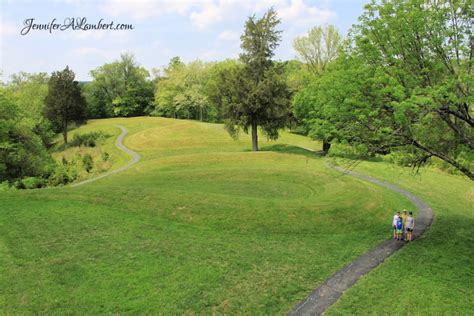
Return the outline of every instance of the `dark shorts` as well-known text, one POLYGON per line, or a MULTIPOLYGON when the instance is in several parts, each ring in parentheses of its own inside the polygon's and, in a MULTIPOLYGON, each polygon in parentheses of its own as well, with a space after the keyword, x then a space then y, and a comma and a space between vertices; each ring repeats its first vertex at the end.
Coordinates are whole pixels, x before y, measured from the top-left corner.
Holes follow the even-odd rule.
POLYGON ((408 232, 412 232, 414 230, 411 228, 406 228, 407 233, 408 232))

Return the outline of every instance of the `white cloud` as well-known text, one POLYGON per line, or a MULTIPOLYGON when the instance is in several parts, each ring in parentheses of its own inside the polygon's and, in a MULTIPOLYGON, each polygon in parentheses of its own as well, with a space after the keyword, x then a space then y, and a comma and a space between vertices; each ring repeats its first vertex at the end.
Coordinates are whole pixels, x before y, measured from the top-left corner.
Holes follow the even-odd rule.
POLYGON ((190 14, 190 18, 193 24, 200 29, 205 29, 210 25, 222 21, 227 14, 229 10, 230 6, 232 6, 232 2, 230 1, 219 0, 218 2, 212 1, 203 2, 199 10, 200 11, 194 11, 190 14))
POLYGON ((239 33, 237 32, 227 30, 220 33, 219 32, 218 38, 219 40, 226 41, 235 41, 239 40, 239 33))
POLYGON ((299 25, 318 24, 326 23, 330 19, 335 16, 335 12, 312 5, 309 1, 301 0, 261 0, 257 1, 249 0, 194 0, 190 1, 182 0, 106 0, 102 7, 103 11, 114 16, 127 16, 139 20, 170 14, 178 14, 188 16, 193 25, 202 30, 207 28, 212 25, 233 17, 237 12, 249 15, 255 13, 259 13, 273 6, 277 11, 279 16, 284 22, 295 23, 299 25))
POLYGON ((115 16, 126 15, 138 20, 142 20, 147 18, 176 13, 183 14, 187 12, 192 7, 197 3, 193 1, 173 0, 137 0, 133 1, 127 0, 108 0, 102 5, 102 10, 107 13, 115 16))
POLYGON ((327 9, 321 9, 315 6, 308 5, 302 0, 291 0, 292 3, 281 6, 277 8, 278 15, 282 20, 284 22, 290 22, 294 24, 303 25, 311 25, 322 24, 327 22, 336 15, 335 12, 327 9))

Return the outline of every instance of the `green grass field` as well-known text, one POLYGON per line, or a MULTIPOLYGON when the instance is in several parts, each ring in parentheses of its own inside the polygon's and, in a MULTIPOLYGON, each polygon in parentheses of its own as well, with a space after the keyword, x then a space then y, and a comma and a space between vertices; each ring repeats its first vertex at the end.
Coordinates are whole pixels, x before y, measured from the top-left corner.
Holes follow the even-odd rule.
MULTIPOLYGON (((237 142, 231 139, 221 125, 160 118, 94 120, 73 132, 82 133, 101 130, 111 135, 104 146, 111 155, 113 169, 127 162, 128 157, 113 147, 119 124, 130 130, 124 145, 142 154, 142 160, 128 170, 76 188, 67 187, 2 192, 0 196, 0 314, 101 314, 105 313, 222 314, 284 314, 329 276, 389 236, 391 219, 395 210, 414 207, 411 203, 396 194, 376 186, 338 173, 326 167, 327 161, 302 148, 319 149, 321 145, 301 136, 285 132, 277 142, 268 142, 261 136, 261 153, 250 152, 250 138, 244 134, 237 142)), ((466 311, 473 305, 461 295, 472 296, 472 246, 472 210, 473 186, 461 177, 432 172, 427 173, 428 183, 399 172, 385 164, 365 163, 359 166, 363 171, 410 188, 431 203, 437 216, 432 230, 421 240, 405 248, 350 290, 330 312, 335 314, 357 312, 363 314, 372 306, 383 313, 394 306, 390 280, 401 272, 411 271, 427 293, 417 293, 418 284, 407 282, 411 296, 416 292, 420 313, 449 311, 449 307, 431 308, 433 298, 450 285, 444 281, 456 281, 445 299, 453 299, 454 308, 466 311), (446 226, 456 226, 449 241, 443 241, 441 233, 446 226), (433 271, 425 270, 425 264, 433 264, 433 271), (439 269, 445 263, 450 269, 439 269)))

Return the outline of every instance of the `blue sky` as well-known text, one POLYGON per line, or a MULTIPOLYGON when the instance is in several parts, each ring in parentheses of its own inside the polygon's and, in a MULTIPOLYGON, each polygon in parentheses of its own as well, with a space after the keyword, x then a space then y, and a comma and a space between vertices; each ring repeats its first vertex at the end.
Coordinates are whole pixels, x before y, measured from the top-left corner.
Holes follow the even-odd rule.
POLYGON ((50 72, 63 69, 67 64, 76 72, 77 80, 90 80, 89 71, 101 65, 118 59, 121 53, 130 52, 134 54, 138 62, 147 69, 159 68, 167 64, 171 57, 176 56, 187 62, 198 58, 206 61, 219 60, 237 57, 240 51, 240 35, 245 21, 250 14, 261 16, 269 7, 273 6, 281 19, 282 41, 276 52, 276 59, 286 60, 295 58, 295 53, 292 48, 292 42, 295 37, 305 34, 313 25, 334 24, 344 34, 357 20, 368 0, 176 0, 137 0, 133 1, 115 0, 90 1, 80 0, 0 0, 0 69, 2 73, 1 80, 6 81, 11 74, 21 71, 32 72, 50 72), (20 35, 25 20, 33 18, 35 24, 47 24, 56 18, 56 23, 63 24, 65 18, 85 17, 90 24, 95 24, 101 19, 106 23, 114 22, 133 25, 133 30, 60 30, 47 31, 41 30, 31 30, 27 35, 20 35))

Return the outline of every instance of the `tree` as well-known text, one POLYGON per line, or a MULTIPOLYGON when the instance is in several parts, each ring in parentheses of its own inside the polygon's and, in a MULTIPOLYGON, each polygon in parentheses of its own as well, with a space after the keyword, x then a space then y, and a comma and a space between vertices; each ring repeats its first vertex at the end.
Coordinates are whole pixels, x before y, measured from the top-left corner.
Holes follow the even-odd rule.
POLYGON ((326 69, 327 65, 337 57, 338 51, 342 43, 342 37, 338 31, 337 28, 332 25, 328 25, 326 26, 316 26, 309 30, 307 35, 295 38, 293 44, 293 46, 299 57, 308 67, 311 72, 315 74, 319 74, 326 69))
POLYGON ((355 48, 354 53, 360 56, 363 61, 372 67, 384 73, 400 91, 399 95, 388 97, 386 101, 391 107, 391 112, 386 113, 393 119, 389 131, 418 153, 415 163, 422 164, 432 157, 436 157, 446 162, 474 180, 473 162, 474 154, 474 121, 472 114, 474 75, 472 71, 474 44, 473 34, 472 3, 468 1, 446 1, 396 0, 389 3, 378 4, 374 1, 366 7, 361 23, 355 30, 354 40, 355 48))
POLYGON ((399 140, 389 135, 386 128, 390 123, 390 119, 386 114, 389 109, 386 104, 387 97, 399 94, 396 86, 392 86, 389 78, 384 78, 382 74, 375 71, 356 58, 342 53, 322 74, 314 78, 294 97, 294 109, 295 115, 305 126, 311 138, 322 140, 325 145, 333 142, 348 143, 360 150, 363 149, 363 154, 386 154, 399 144, 399 140))
POLYGON ((11 80, 7 87, 14 99, 15 104, 19 107, 19 113, 24 116, 23 119, 28 121, 33 127, 33 131, 39 136, 40 136, 45 146, 50 147, 54 136, 50 121, 44 117, 45 99, 48 93, 48 87, 49 75, 46 73, 32 73, 20 72, 11 76, 11 80))
POLYGON ((52 162, 51 158, 43 144, 41 138, 33 132, 34 126, 30 120, 26 118, 26 114, 15 104, 15 99, 7 89, 0 87, 0 182, 7 181, 11 182, 25 177, 44 176, 50 172, 52 167, 52 162))
POLYGON ((153 114, 177 118, 197 119, 201 121, 215 121, 216 117, 216 112, 209 102, 206 92, 206 85, 211 73, 210 70, 213 65, 212 63, 207 63, 197 60, 191 62, 187 64, 182 63, 178 57, 173 57, 169 64, 164 70, 164 74, 158 78, 156 86, 155 97, 155 110, 153 114))
POLYGON ((53 72, 48 85, 49 90, 45 100, 45 116, 52 122, 54 127, 63 134, 64 144, 67 144, 67 137, 68 127, 71 122, 76 122, 78 125, 84 123, 86 116, 86 103, 84 98, 81 94, 78 82, 74 80, 75 76, 74 72, 67 67, 62 71, 53 72))
POLYGON ((90 72, 93 79, 93 81, 85 85, 85 92, 88 103, 88 111, 90 117, 135 116, 146 114, 150 109, 153 103, 153 95, 154 83, 148 79, 149 73, 146 69, 138 65, 133 54, 121 54, 120 60, 105 64, 90 72))
MULTIPOLYGON (((307 35, 295 38, 293 45, 294 48, 301 60, 306 63, 310 72, 316 75, 320 75, 327 67, 336 58, 342 43, 342 37, 338 31, 337 28, 332 25, 328 25, 323 27, 319 26, 312 28, 307 35)), ((323 151, 326 155, 330 149, 331 143, 327 141, 328 137, 324 137, 323 142, 323 151)))
POLYGON ((322 74, 323 78, 312 88, 319 91, 316 98, 307 91, 309 97, 303 97, 299 110, 316 135, 324 124, 336 133, 330 137, 356 144, 365 145, 370 154, 396 152, 402 154, 406 163, 419 167, 435 156, 474 180, 474 134, 472 113, 474 76, 472 72, 473 47, 472 24, 472 10, 466 1, 395 0, 379 4, 374 1, 367 6, 358 26, 354 28, 340 67, 322 74), (332 92, 335 96, 329 97, 332 92))
POLYGON ((283 67, 275 65, 272 59, 275 50, 279 44, 281 31, 275 29, 280 22, 274 10, 270 8, 262 18, 257 20, 254 16, 249 17, 245 25, 244 33, 241 37, 241 47, 243 51, 240 57, 243 66, 233 68, 230 72, 222 74, 219 90, 221 97, 221 109, 227 129, 232 136, 237 136, 241 127, 246 133, 251 129, 252 139, 252 151, 258 151, 258 138, 257 129, 259 125, 269 139, 278 139, 278 130, 287 124, 290 108, 290 94, 283 73, 283 67))

